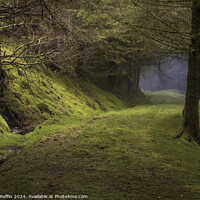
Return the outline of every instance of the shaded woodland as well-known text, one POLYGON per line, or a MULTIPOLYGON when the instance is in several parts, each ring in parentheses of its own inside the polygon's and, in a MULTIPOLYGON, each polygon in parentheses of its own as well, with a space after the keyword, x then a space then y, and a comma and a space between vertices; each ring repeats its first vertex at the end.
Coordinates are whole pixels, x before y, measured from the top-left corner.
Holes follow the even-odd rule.
MULTIPOLYGON (((23 71, 27 68, 35 65, 44 64, 56 72, 65 73, 67 76, 89 78, 96 84, 113 92, 133 98, 135 96, 143 96, 139 86, 140 68, 146 66, 154 64, 159 66, 159 62, 164 62, 172 55, 189 55, 189 61, 194 54, 190 55, 191 49, 198 52, 198 11, 199 2, 189 0, 181 1, 112 1, 44 1, 23 0, 19 1, 1 1, 1 33, 2 37, 1 48, 1 97, 6 86, 6 71, 14 67, 23 71), (4 50, 5 46, 12 42, 13 49, 8 53, 4 50)), ((197 79, 192 74, 192 88, 188 90, 197 94, 198 88, 193 91, 193 85, 199 86, 197 79)), ((185 121, 183 127, 188 126, 187 131, 193 127, 196 129, 194 138, 197 138, 198 132, 197 125, 187 125, 185 121)), ((198 111, 197 102, 194 110, 198 111)), ((199 121, 196 113, 195 121, 199 121)), ((191 95, 185 95, 189 100, 191 95)), ((195 70, 195 76, 199 75, 195 70)), ((185 109, 185 113, 187 116, 187 109, 185 109)))
POLYGON ((0 133, 0 163, 3 174, 0 183, 6 182, 5 186, 0 187, 0 193, 6 193, 8 188, 9 193, 17 194, 18 191, 26 195, 33 193, 60 194, 67 188, 74 194, 84 192, 91 195, 93 199, 100 199, 101 185, 105 185, 103 199, 175 199, 183 198, 188 199, 194 189, 193 199, 200 197, 195 185, 191 190, 177 186, 177 191, 173 194, 170 184, 175 185, 185 185, 181 182, 187 178, 183 174, 192 168, 194 171, 189 180, 193 180, 197 169, 197 162, 191 167, 178 153, 182 153, 189 157, 188 151, 192 151, 195 161, 199 151, 200 136, 199 125, 200 67, 200 0, 86 0, 0 0, 0 133), (88 176, 87 184, 99 178, 99 182, 90 190, 83 183, 88 176), (33 178, 33 184, 23 191, 23 176, 30 183, 33 178), (180 144, 180 152, 173 155, 171 165, 166 163, 172 153, 170 148, 177 152, 180 144), (159 178, 161 186, 167 182, 168 188, 167 192, 163 191, 157 182, 159 178), (70 171, 75 173, 74 178, 78 182, 71 184, 74 177, 62 179, 66 175, 71 176, 70 171), (41 190, 36 187, 37 172, 41 178, 40 182, 41 190), (152 186, 150 186, 150 177, 157 174, 152 186), (13 163, 18 163, 22 172, 17 168, 12 168, 13 163), (51 159, 51 155, 60 165, 60 169, 51 159), (177 173, 177 179, 168 178, 168 173, 173 176, 177 173), (185 163, 183 168, 176 171, 180 163, 185 163), (11 178, 15 173, 18 178, 10 182, 11 178), (138 178, 130 165, 138 171, 138 178), (45 171, 47 166, 47 176, 40 175, 45 171), (32 169, 34 175, 26 176, 32 169), (109 192, 110 188, 121 193, 109 192), (82 170, 79 161, 85 163, 82 170), (166 147, 166 152, 161 148, 162 144, 166 147), (141 181, 144 187, 136 185, 141 181), (61 161, 69 165, 69 170, 61 161), (139 169, 143 169, 147 174, 143 174, 139 169), (103 165, 98 168, 101 159, 103 165), (58 172, 52 176, 53 170, 58 172), (99 176, 102 172, 104 180, 99 176), (141 143, 135 144, 136 139, 141 143), (162 191, 161 197, 157 192, 162 191), (30 169, 30 162, 34 167, 30 169), (55 177, 55 184, 51 182, 55 177), (22 188, 15 185, 22 184, 22 188), (75 159, 74 164, 70 159, 75 159), (79 175, 84 178, 79 180, 79 175), (131 188, 135 188, 134 193, 131 188))

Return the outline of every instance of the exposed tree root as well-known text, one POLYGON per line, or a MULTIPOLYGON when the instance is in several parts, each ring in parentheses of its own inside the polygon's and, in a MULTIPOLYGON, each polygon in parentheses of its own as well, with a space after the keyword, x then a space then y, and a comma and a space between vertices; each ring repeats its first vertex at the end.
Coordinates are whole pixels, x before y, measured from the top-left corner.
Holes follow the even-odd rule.
POLYGON ((194 141, 198 143, 200 146, 200 133, 195 133, 195 131, 192 131, 187 127, 183 125, 182 125, 176 137, 178 139, 184 136, 184 138, 190 142, 194 141))

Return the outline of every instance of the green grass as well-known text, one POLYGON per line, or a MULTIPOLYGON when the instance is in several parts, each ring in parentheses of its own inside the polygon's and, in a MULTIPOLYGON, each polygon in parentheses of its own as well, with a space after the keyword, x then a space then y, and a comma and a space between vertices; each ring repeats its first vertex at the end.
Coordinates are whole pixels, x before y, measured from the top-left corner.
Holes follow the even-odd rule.
POLYGON ((179 103, 177 104, 183 103, 184 97, 183 91, 182 93, 181 91, 174 89, 167 89, 169 90, 155 91, 146 91, 144 92, 147 97, 148 98, 149 98, 151 103, 153 104, 157 104, 162 103, 160 104, 169 103, 167 104, 172 103, 172 104, 179 103))
POLYGON ((6 122, 2 117, 1 115, 0 117, 0 160, 3 159, 4 159, 11 153, 13 152, 9 150, 4 150, 6 149, 2 148, 1 147, 8 145, 20 145, 18 144, 23 143, 24 139, 22 136, 18 135, 11 134, 9 131, 9 128, 6 122))
POLYGON ((97 113, 91 116, 67 117, 53 119, 44 123, 33 132, 24 137, 24 143, 27 147, 18 154, 11 156, 1 169, 0 186, 0 194, 8 193, 13 194, 86 194, 92 200, 125 200, 129 199, 134 200, 150 200, 154 199, 175 200, 183 199, 188 200, 193 200, 200 199, 200 172, 199 167, 200 159, 199 155, 200 151, 200 146, 195 143, 190 143, 183 139, 174 139, 181 123, 181 116, 183 97, 181 98, 175 91, 162 91, 154 93, 147 92, 152 99, 156 100, 156 104, 142 105, 129 109, 104 113, 97 113), (165 95, 165 103, 161 103, 165 95))

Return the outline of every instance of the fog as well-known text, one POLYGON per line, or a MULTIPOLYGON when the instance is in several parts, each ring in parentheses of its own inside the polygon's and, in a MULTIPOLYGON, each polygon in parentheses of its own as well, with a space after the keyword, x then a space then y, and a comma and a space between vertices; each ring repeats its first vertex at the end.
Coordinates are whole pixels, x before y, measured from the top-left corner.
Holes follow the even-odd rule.
POLYGON ((154 66, 148 67, 144 67, 146 68, 142 70, 140 80, 140 88, 143 90, 150 90, 152 91, 170 89, 177 89, 184 92, 186 89, 187 76, 188 60, 186 59, 181 59, 173 58, 172 60, 167 62, 168 63, 161 64, 159 68, 154 66))

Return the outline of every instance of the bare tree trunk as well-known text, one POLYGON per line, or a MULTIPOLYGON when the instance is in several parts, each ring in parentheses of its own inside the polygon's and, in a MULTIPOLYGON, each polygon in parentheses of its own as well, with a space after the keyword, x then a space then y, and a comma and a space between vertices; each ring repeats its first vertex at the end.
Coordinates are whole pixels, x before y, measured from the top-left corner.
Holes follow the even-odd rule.
POLYGON ((187 135, 189 140, 195 140, 200 143, 199 122, 199 90, 200 68, 200 0, 192 0, 192 20, 191 41, 191 46, 189 54, 189 63, 187 81, 187 89, 185 99, 185 104, 183 112, 183 121, 180 134, 179 137, 186 133, 187 135))

